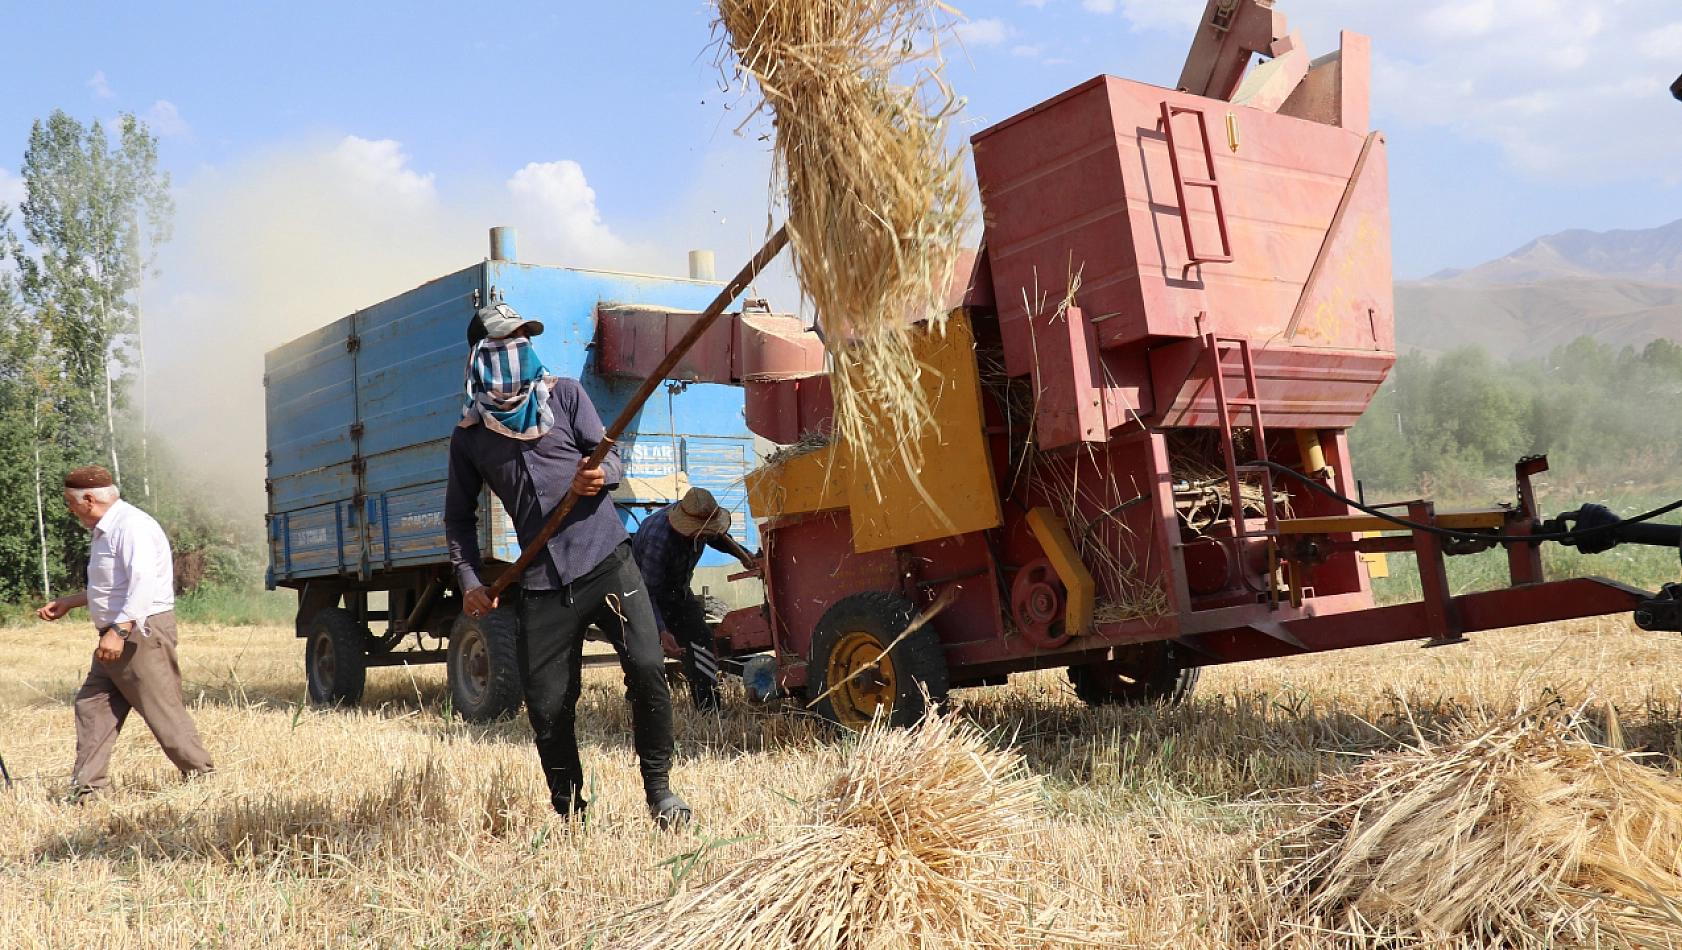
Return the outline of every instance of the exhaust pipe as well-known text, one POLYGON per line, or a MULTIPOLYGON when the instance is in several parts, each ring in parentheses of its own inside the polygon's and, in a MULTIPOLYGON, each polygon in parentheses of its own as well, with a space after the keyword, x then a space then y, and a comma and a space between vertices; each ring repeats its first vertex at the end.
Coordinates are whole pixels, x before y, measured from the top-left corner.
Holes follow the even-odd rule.
POLYGON ((490 260, 497 261, 516 262, 516 229, 512 227, 494 227, 489 230, 490 252, 490 260))

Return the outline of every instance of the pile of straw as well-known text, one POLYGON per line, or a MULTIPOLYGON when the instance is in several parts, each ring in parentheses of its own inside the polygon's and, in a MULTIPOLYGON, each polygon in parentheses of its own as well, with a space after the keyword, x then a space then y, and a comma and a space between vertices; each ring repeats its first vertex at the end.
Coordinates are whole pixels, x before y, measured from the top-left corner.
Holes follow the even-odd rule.
MULTIPOLYGON (((1175 498, 1176 508, 1187 526, 1199 534, 1228 517, 1232 505, 1219 430, 1212 428, 1181 428, 1167 430, 1171 473, 1176 485, 1175 498)), ((1239 495, 1246 517, 1264 517, 1266 513, 1263 480, 1259 474, 1244 474, 1239 477, 1240 487, 1239 495)), ((1240 464, 1248 463, 1254 457, 1249 445, 1251 434, 1247 427, 1237 427, 1234 432, 1234 441, 1240 464)), ((1274 494, 1275 509, 1282 518, 1291 516, 1289 494, 1276 484, 1274 494)))
POLYGON ((1030 843, 1040 793, 1017 754, 992 749, 977 729, 948 717, 928 717, 917 727, 900 731, 879 723, 863 732, 850 762, 811 806, 810 821, 707 887, 677 896, 643 916, 633 932, 622 936, 612 945, 670 950, 896 950, 900 948, 991 948, 1083 944, 1092 936, 1059 935, 1034 926, 1034 918, 1046 919, 1055 883, 1019 856, 1030 843))
POLYGON ((808 431, 801 434, 797 442, 793 444, 779 447, 764 458, 762 466, 768 468, 818 451, 829 446, 834 441, 828 432, 816 431, 808 431))
POLYGON ((1632 945, 1682 947, 1682 920, 1654 909, 1671 908, 1682 893, 1682 784, 1627 753, 1591 743, 1561 715, 1536 720, 1515 716, 1491 724, 1461 726, 1444 741, 1378 757, 1317 787, 1316 819, 1287 838, 1288 847, 1305 848, 1308 856, 1285 877, 1283 891, 1299 918, 1364 946, 1463 943, 1486 946, 1632 945))
POLYGON ((967 217, 968 191, 960 155, 946 152, 946 124, 961 104, 939 78, 939 34, 954 12, 936 0, 716 0, 721 70, 740 87, 751 77, 774 124, 774 154, 796 276, 815 309, 830 356, 838 436, 864 455, 897 454, 913 473, 920 467, 916 440, 932 422, 906 322, 925 318, 937 323, 967 217))

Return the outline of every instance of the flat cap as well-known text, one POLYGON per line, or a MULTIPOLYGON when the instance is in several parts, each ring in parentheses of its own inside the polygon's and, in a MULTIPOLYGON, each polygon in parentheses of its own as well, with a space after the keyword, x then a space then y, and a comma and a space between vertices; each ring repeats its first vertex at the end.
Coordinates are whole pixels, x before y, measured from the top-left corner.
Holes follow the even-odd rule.
POLYGON ((88 465, 73 470, 66 475, 64 481, 64 487, 68 489, 93 489, 111 487, 115 486, 112 475, 106 468, 96 465, 88 465))

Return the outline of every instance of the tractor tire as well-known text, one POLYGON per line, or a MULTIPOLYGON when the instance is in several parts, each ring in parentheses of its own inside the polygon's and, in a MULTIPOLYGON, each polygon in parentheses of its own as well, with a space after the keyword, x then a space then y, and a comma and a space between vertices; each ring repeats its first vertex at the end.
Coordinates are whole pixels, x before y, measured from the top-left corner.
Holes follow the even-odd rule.
POLYGON ((950 680, 942 646, 935 628, 926 624, 887 650, 914 621, 918 613, 912 604, 896 594, 872 591, 849 595, 829 607, 813 632, 807 690, 808 701, 816 700, 818 714, 847 729, 860 730, 879 717, 892 727, 907 727, 920 721, 933 707, 938 710, 947 700, 950 680), (832 691, 830 686, 845 683, 832 691))
POLYGON ((459 614, 452 628, 446 660, 448 685, 454 710, 465 720, 471 722, 493 721, 513 714, 523 702, 517 643, 518 622, 513 609, 499 608, 482 618, 473 618, 465 613, 459 614))
POLYGON ((1179 663, 1171 646, 1163 643, 1147 643, 1125 648, 1115 660, 1069 667, 1068 676, 1077 696, 1090 706, 1167 704, 1178 705, 1189 697, 1199 677, 1200 667, 1184 667, 1179 663))
POLYGON ((350 612, 340 607, 329 607, 318 611, 307 624, 305 638, 305 669, 309 701, 319 706, 354 706, 360 702, 366 681, 367 633, 350 612))

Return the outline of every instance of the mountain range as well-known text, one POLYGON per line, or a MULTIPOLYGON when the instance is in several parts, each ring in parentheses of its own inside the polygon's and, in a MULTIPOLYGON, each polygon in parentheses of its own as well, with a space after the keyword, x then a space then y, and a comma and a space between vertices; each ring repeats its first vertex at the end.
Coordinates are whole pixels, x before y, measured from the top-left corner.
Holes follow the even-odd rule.
POLYGON ((1474 343, 1503 359, 1533 359, 1586 334, 1614 347, 1641 346, 1658 337, 1682 341, 1682 219, 1654 229, 1601 231, 1571 230, 1540 238, 1500 258, 1466 270, 1444 270, 1420 281, 1396 281, 1397 350, 1436 353, 1474 343))

